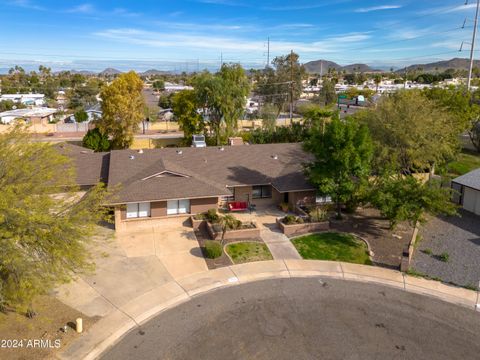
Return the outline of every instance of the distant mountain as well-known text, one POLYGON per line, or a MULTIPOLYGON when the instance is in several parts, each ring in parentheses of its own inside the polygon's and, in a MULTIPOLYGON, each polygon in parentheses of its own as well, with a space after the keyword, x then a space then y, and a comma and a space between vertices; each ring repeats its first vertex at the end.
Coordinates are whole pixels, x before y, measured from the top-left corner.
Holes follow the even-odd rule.
POLYGON ((163 75, 171 73, 167 71, 162 71, 154 69, 152 69, 139 73, 140 76, 150 76, 163 75))
MULTIPOLYGON (((442 72, 448 69, 461 70, 469 70, 469 59, 463 58, 452 58, 454 59, 424 64, 417 64, 411 65, 407 67, 407 71, 420 70, 424 72, 442 72)), ((474 63, 474 67, 480 67, 480 60, 476 60, 474 63)), ((403 69, 396 70, 396 72, 401 73, 405 71, 404 67, 403 69)))
POLYGON ((116 69, 112 68, 108 68, 99 73, 100 76, 109 76, 121 74, 122 72, 116 69))
POLYGON ((343 67, 342 66, 334 62, 325 60, 317 60, 315 61, 311 61, 304 64, 305 70, 309 73, 321 73, 326 74, 330 68, 331 69, 339 70, 343 67))
POLYGON ((349 73, 356 71, 361 72, 371 72, 378 71, 365 64, 354 64, 343 66, 331 61, 325 60, 317 60, 315 61, 311 61, 304 64, 305 69, 309 73, 314 73, 319 74, 322 72, 323 74, 327 73, 329 69, 334 69, 337 71, 345 71, 349 73))

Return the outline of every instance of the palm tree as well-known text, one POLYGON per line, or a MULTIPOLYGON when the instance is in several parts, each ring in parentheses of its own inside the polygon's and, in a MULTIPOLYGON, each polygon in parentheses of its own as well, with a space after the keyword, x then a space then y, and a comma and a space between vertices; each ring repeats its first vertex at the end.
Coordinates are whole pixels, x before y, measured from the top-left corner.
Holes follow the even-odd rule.
POLYGON ((224 216, 219 218, 218 223, 221 226, 222 230, 221 244, 223 245, 225 235, 227 230, 230 229, 234 229, 238 227, 239 225, 239 220, 238 220, 232 215, 228 214, 224 216))

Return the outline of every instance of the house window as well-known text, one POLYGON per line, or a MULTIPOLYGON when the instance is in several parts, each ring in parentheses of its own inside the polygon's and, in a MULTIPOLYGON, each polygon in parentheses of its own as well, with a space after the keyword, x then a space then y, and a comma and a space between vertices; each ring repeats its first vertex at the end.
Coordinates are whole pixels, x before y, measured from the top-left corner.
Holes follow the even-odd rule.
POLYGON ((149 203, 128 203, 127 206, 126 218, 128 219, 133 218, 139 218, 150 217, 151 215, 151 204, 149 203))
POLYGON ((332 202, 332 200, 331 196, 318 195, 317 193, 316 198, 316 203, 319 204, 327 204, 332 202))
POLYGON ((271 186, 267 185, 263 186, 253 186, 252 191, 252 198, 254 199, 267 198, 271 198, 272 196, 271 186))
POLYGON ((167 203, 167 215, 171 215, 184 214, 190 213, 190 200, 186 199, 181 199, 183 200, 168 200, 167 203))

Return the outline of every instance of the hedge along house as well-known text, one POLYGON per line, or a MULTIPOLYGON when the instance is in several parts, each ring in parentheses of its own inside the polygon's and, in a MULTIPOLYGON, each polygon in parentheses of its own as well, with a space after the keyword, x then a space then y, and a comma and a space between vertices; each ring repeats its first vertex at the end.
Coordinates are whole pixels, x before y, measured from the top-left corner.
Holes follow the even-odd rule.
MULTIPOLYGON (((104 167, 108 162, 108 176, 101 176, 108 179, 108 187, 116 192, 111 205, 115 210, 115 226, 118 231, 143 225, 153 225, 153 220, 175 217, 184 217, 206 211, 213 208, 224 207, 229 201, 242 201, 259 208, 277 205, 284 202, 294 206, 299 203, 315 203, 315 188, 308 182, 303 170, 303 164, 311 160, 310 156, 302 150, 301 144, 267 144, 200 148, 169 148, 138 151, 130 150, 115 150, 106 154, 91 154, 92 158, 96 156, 103 159, 93 166, 104 167)), ((93 162, 90 156, 78 156, 77 163, 80 168, 86 168, 82 163, 93 162)), ((96 176, 91 176, 90 183, 96 176)), ((97 169, 94 174, 102 172, 97 169)))

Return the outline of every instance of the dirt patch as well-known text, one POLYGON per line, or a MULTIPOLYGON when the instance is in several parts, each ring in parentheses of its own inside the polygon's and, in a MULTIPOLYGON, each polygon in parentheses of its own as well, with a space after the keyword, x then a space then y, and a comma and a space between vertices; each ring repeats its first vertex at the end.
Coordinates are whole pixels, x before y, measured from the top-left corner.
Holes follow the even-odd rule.
POLYGON ((64 304, 52 296, 39 296, 35 301, 34 306, 37 316, 32 319, 27 318, 24 314, 14 312, 0 313, 0 341, 4 342, 0 348, 0 359, 19 360, 28 360, 53 359, 57 351, 62 349, 70 342, 81 336, 77 334, 74 328, 75 319, 79 317, 83 318, 83 325, 84 331, 90 328, 100 317, 88 317, 64 304), (67 324, 67 331, 63 333, 62 329, 67 324), (16 341, 17 349, 12 347, 16 341))
POLYGON ((413 228, 409 224, 404 222, 399 224, 393 233, 389 228, 389 222, 381 216, 378 210, 370 208, 359 208, 355 214, 349 215, 345 215, 345 219, 341 221, 333 221, 330 228, 340 231, 352 233, 360 237, 368 242, 374 254, 372 260, 374 265, 395 269, 399 269, 401 262, 403 250, 408 246, 413 232, 413 228))

